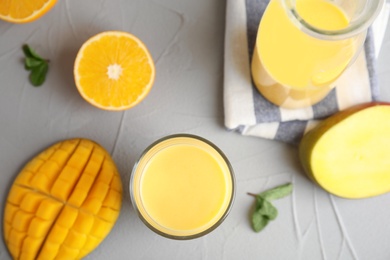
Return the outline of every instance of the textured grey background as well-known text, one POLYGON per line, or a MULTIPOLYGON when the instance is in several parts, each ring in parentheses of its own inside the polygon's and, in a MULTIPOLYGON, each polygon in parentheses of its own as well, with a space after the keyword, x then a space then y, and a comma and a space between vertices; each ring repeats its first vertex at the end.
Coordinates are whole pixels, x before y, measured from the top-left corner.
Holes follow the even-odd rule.
MULTIPOLYGON (((125 189, 124 202, 118 222, 107 238, 87 259, 316 259, 390 259, 390 248, 388 244, 390 233, 390 194, 362 200, 345 200, 330 195, 313 184, 302 174, 295 147, 283 143, 244 136, 224 130, 222 93, 225 0, 155 0, 90 0, 78 1, 62 0, 46 15, 33 23, 18 26, 0 21, 0 216, 10 186, 23 165, 41 150, 58 141, 73 137, 85 137, 97 141, 111 153, 119 168, 125 189), (131 205, 128 194, 128 178, 134 163, 145 147, 158 138, 175 133, 188 133, 200 135, 215 143, 226 153, 235 170, 237 182, 237 194, 234 206, 226 221, 216 230, 207 236, 192 241, 174 241, 159 236, 147 229, 137 217, 131 205), (135 34, 148 46, 156 63, 157 74, 155 84, 150 94, 141 104, 125 112, 106 112, 93 107, 82 99, 75 88, 72 71, 74 59, 81 44, 91 36, 105 30, 123 30, 135 34), (291 180, 295 186, 293 195, 274 203, 279 210, 279 217, 260 233, 254 233, 250 228, 249 213, 254 200, 245 193, 252 192, 256 193, 291 180), (34 88, 27 81, 28 73, 23 69, 21 45, 25 43, 31 44, 42 56, 52 60, 47 80, 42 87, 34 88)), ((387 62, 390 58, 390 30, 388 29, 377 65, 381 92, 381 100, 390 101, 390 69, 387 62)), ((0 239, 0 260, 10 259, 4 243, 0 239)))

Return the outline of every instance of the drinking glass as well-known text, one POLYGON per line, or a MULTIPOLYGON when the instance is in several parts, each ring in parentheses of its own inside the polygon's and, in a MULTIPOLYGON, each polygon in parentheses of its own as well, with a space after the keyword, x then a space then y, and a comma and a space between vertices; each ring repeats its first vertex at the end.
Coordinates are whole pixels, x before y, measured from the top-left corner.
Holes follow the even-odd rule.
POLYGON ((130 184, 130 192, 133 205, 141 220, 153 231, 160 235, 171 239, 182 240, 194 239, 207 234, 219 226, 227 216, 233 204, 235 192, 235 180, 233 170, 227 158, 219 148, 209 141, 198 136, 186 134, 178 134, 165 137, 155 142, 147 148, 133 168, 130 184))

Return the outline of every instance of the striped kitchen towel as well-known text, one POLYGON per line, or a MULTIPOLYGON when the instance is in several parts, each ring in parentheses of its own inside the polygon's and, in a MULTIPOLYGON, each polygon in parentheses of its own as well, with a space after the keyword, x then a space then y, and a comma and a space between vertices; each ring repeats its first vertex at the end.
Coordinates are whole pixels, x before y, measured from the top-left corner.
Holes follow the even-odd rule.
POLYGON ((256 38, 258 25, 269 0, 228 0, 226 12, 225 50, 224 71, 224 100, 225 126, 230 130, 236 131, 244 135, 248 135, 281 141, 294 144, 298 143, 305 132, 312 127, 321 119, 328 117, 336 112, 357 104, 377 100, 379 95, 379 89, 375 74, 375 58, 379 51, 386 28, 389 15, 390 5, 387 4, 369 31, 364 50, 360 54, 355 63, 348 68, 345 72, 334 84, 336 86, 324 100, 310 107, 299 109, 284 109, 276 106, 265 100, 253 85, 250 73, 250 62, 256 38))

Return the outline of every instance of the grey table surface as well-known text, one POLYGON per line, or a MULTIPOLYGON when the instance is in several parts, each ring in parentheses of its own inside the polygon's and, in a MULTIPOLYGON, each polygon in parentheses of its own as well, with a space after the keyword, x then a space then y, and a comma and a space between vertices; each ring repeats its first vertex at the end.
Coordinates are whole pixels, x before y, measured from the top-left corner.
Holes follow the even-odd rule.
MULTIPOLYGON (((95 140, 107 149, 117 164, 124 186, 123 206, 117 223, 107 238, 85 259, 311 259, 390 259, 389 239, 390 235, 390 194, 362 200, 346 200, 330 195, 315 185, 304 176, 298 160, 296 147, 287 144, 253 137, 244 137, 225 129, 223 107, 223 67, 225 12, 226 2, 221 0, 137 0, 90 0, 78 1, 62 0, 41 19, 29 24, 17 25, 0 21, 0 216, 3 216, 3 207, 10 186, 23 165, 39 152, 53 143, 72 137, 83 137, 95 140), (221 226, 207 236, 189 241, 178 241, 167 239, 153 233, 140 221, 131 205, 128 189, 129 176, 135 162, 145 148, 158 138, 174 133, 189 133, 199 135, 213 142, 223 150, 231 162, 235 172, 237 184, 236 198, 231 213, 221 226), (122 112, 110 112, 97 109, 83 100, 76 90, 73 78, 73 63, 77 52, 83 42, 96 33, 108 30, 121 30, 131 32, 140 38, 149 48, 156 64, 156 80, 152 90, 144 101, 132 109, 122 112), (285 182, 294 182, 294 192, 290 197, 274 202, 280 213, 277 219, 259 233, 252 232, 249 217, 254 200, 245 193, 252 192, 256 193, 285 182), (23 55, 21 47, 25 43, 31 44, 42 56, 51 59, 49 75, 43 86, 36 88, 27 83, 28 74, 24 69, 22 62, 23 55)), ((390 101, 390 29, 387 29, 377 65, 382 101, 390 101)), ((0 239, 0 260, 10 259, 4 241, 0 239)))

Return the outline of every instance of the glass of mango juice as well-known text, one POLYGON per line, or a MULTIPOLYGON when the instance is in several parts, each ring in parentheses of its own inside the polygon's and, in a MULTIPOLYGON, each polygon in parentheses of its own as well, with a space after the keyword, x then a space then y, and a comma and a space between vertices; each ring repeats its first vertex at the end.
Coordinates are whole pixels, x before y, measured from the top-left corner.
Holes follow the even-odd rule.
POLYGON ((335 81, 356 59, 365 41, 368 29, 384 5, 384 0, 270 0, 261 20, 259 26, 251 64, 252 78, 257 89, 266 99, 278 106, 292 109, 310 106, 322 100, 332 89, 335 81))
POLYGON ((143 153, 133 169, 130 182, 130 194, 133 206, 141 220, 152 230, 158 234, 171 239, 183 240, 197 238, 209 233, 221 224, 227 216, 233 204, 235 193, 235 179, 233 170, 227 158, 220 149, 209 141, 198 136, 186 134, 178 134, 165 137, 151 144, 143 153))

